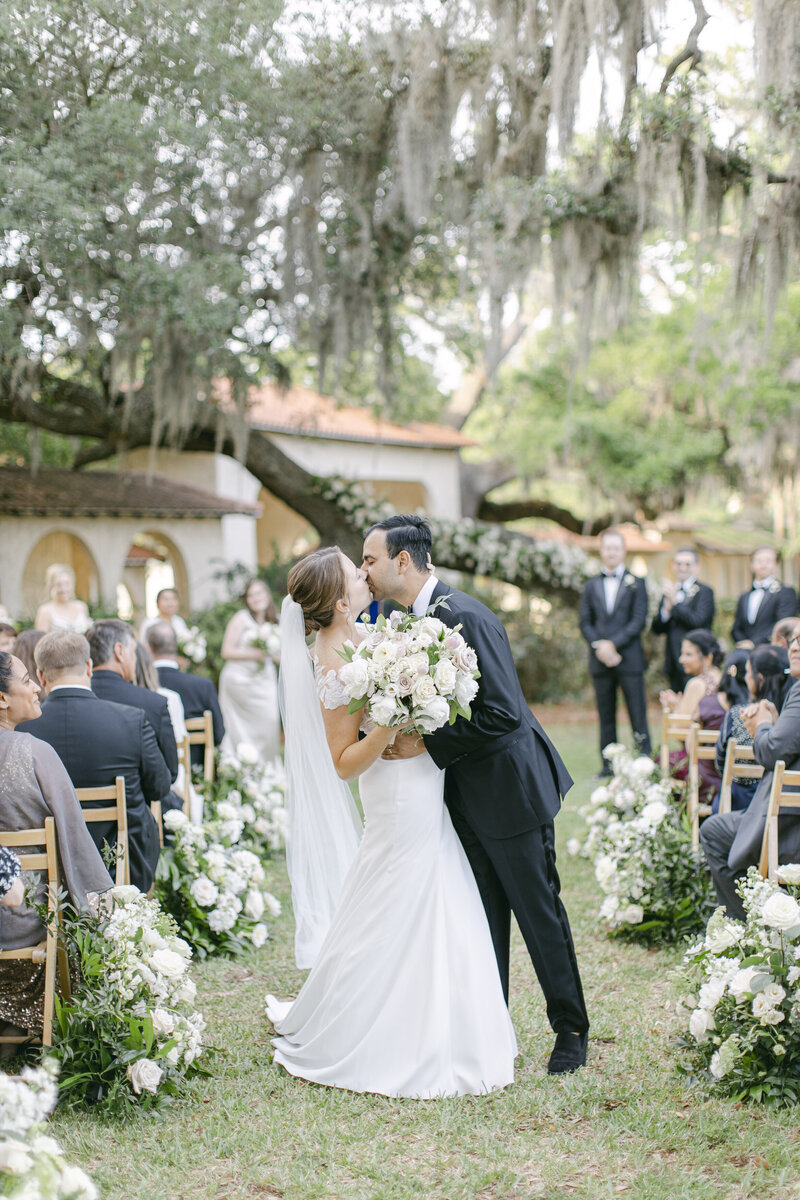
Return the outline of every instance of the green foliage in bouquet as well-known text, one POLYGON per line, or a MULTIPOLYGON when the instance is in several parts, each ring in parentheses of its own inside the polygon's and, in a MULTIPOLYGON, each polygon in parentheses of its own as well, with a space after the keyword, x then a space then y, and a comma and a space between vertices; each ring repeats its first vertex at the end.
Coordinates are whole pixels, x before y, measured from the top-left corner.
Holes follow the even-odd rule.
POLYGON ((112 888, 95 913, 81 912, 64 921, 64 935, 71 958, 78 964, 79 981, 68 1001, 56 997, 56 1017, 52 1053, 61 1065, 60 1094, 71 1104, 95 1103, 112 1116, 130 1116, 141 1110, 153 1110, 178 1093, 185 1079, 197 1071, 205 1020, 195 1007, 196 988, 187 975, 192 949, 178 936, 175 921, 133 886, 112 888))
POLYGON ((683 1054, 678 1068, 716 1093, 777 1108, 797 1104, 800 1098, 800 864, 779 867, 778 882, 763 880, 755 866, 738 885, 746 913, 744 922, 728 918, 720 908, 711 916, 703 940, 686 952, 683 984, 687 991, 678 1008, 686 1027, 679 1041, 683 1054))
POLYGON ((182 934, 200 958, 215 954, 238 955, 250 948, 263 946, 268 937, 268 929, 261 919, 265 912, 277 917, 281 909, 280 902, 264 888, 265 872, 258 855, 239 845, 245 823, 236 817, 193 825, 181 810, 166 813, 165 824, 172 834, 172 840, 160 856, 156 879, 156 893, 165 910, 173 916, 182 934))
POLYGON ((590 829, 584 843, 571 845, 571 850, 593 860, 596 878, 606 896, 599 913, 614 935, 647 944, 674 943, 703 929, 714 904, 713 888, 704 857, 692 849, 690 826, 682 804, 681 789, 673 780, 663 777, 656 763, 644 756, 634 758, 624 746, 613 743, 603 751, 614 772, 609 782, 595 789, 582 813, 590 829))

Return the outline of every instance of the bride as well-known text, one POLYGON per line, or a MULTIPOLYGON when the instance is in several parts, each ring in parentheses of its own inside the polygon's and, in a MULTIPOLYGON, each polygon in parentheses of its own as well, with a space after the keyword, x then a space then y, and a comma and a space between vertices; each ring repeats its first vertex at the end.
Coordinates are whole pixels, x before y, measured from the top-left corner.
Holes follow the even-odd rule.
MULTIPOLYGON (((512 1083, 516 1043, 500 981, 486 917, 473 875, 443 801, 443 775, 416 739, 413 757, 396 757, 396 738, 413 736, 379 727, 361 729, 360 714, 348 714, 346 697, 337 677, 342 643, 361 639, 356 617, 372 601, 365 575, 334 546, 309 554, 291 569, 282 615, 282 683, 290 792, 292 788, 291 749, 301 743, 305 763, 321 706, 324 729, 322 753, 340 780, 358 777, 366 827, 346 876, 328 929, 322 931, 309 976, 293 1004, 267 996, 267 1014, 276 1028, 275 1058, 289 1073, 311 1081, 355 1091, 419 1098, 482 1093, 512 1083), (315 629, 315 688, 302 689, 312 675, 303 637, 315 629)), ((342 796, 320 796, 319 821, 329 822, 331 811, 340 812, 339 827, 352 821, 342 796)), ((290 814, 290 832, 316 843, 318 862, 324 856, 327 834, 318 837, 290 814)), ((296 843, 290 836, 289 863, 295 909, 296 843)))

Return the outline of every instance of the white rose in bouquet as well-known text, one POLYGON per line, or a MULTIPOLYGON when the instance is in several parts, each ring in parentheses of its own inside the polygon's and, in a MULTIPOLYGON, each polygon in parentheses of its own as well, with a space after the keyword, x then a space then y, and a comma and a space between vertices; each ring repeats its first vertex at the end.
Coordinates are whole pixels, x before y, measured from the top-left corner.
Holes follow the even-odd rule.
POLYGON ((378 694, 370 701, 370 714, 374 722, 379 726, 390 727, 402 713, 402 708, 395 696, 382 694, 378 694))
POLYGON ((437 694, 436 686, 432 677, 428 674, 426 675, 419 675, 413 686, 412 693, 412 700, 414 705, 422 705, 434 698, 437 694))
POLYGON ((464 643, 455 653, 454 658, 455 664, 459 671, 470 674, 478 670, 478 666, 477 652, 470 646, 464 643))
POLYGON ((156 1008, 150 1014, 154 1032, 169 1035, 173 1033, 175 1026, 175 1021, 172 1013, 165 1009, 161 1008, 156 1008))
POLYGON ((348 696, 352 699, 360 697, 368 691, 370 683, 369 669, 367 661, 361 658, 355 657, 348 663, 344 663, 338 672, 339 680, 348 696))
POLYGON ((719 978, 714 978, 703 984, 700 989, 698 1003, 698 1007, 709 1011, 713 1011, 726 991, 726 984, 724 980, 719 978))
POLYGON ((450 707, 448 701, 443 696, 434 696, 417 710, 415 707, 415 719, 420 728, 425 732, 430 733, 443 726, 448 722, 450 714, 450 707))
POLYGON ((403 665, 405 669, 411 672, 415 675, 425 675, 429 673, 430 663, 426 652, 418 652, 413 654, 409 654, 405 659, 403 665))
POLYGON ((785 931, 797 928, 800 934, 800 907, 794 898, 785 893, 777 891, 766 900, 762 909, 762 920, 765 925, 778 930, 785 931))
POLYGON ((400 668, 396 681, 397 693, 401 698, 411 695, 413 689, 414 683, 417 677, 416 673, 410 672, 406 666, 400 668))
POLYGON ((190 887, 190 894, 197 904, 201 907, 210 907, 216 902, 219 892, 217 886, 205 875, 199 875, 192 883, 190 887))
POLYGON ((153 1061, 147 1058, 141 1058, 130 1064, 127 1069, 127 1074, 134 1092, 139 1095, 144 1090, 152 1093, 156 1093, 163 1074, 162 1069, 153 1061))
POLYGON ((455 688, 457 677, 456 669, 452 662, 448 659, 442 657, 436 666, 433 676, 437 690, 443 695, 448 695, 452 694, 455 688))
POLYGON ((800 884, 800 864, 786 864, 778 867, 777 874, 778 881, 785 884, 794 885, 800 884))
POLYGON ((392 642, 384 639, 374 650, 372 654, 372 662, 374 666, 384 670, 392 662, 396 660, 396 651, 392 642))

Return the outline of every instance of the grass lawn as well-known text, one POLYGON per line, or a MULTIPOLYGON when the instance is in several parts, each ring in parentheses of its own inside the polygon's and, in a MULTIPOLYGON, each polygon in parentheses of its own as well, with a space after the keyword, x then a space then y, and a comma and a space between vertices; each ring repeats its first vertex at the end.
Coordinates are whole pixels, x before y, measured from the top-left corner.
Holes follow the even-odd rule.
MULTIPOLYGON (((608 939, 595 925, 600 893, 586 863, 561 853, 560 866, 592 1020, 589 1064, 575 1076, 551 1080, 544 1071, 552 1041, 535 975, 518 936, 514 948, 511 1009, 521 1049, 515 1086, 493 1095, 422 1102, 356 1095, 303 1083, 270 1066, 269 1026, 262 1014, 264 993, 294 994, 302 979, 293 962, 291 909, 283 860, 270 864, 271 886, 285 904, 271 942, 244 960, 206 962, 195 970, 200 1006, 209 1021, 209 1041, 218 1047, 210 1078, 195 1081, 188 1094, 163 1120, 144 1120, 121 1126, 103 1124, 89 1114, 57 1114, 51 1125, 70 1158, 91 1172, 106 1200, 241 1200, 276 1197, 293 1200, 431 1197, 435 1200, 628 1196, 651 1200, 800 1197, 800 1134, 797 1111, 777 1113, 705 1099, 676 1075, 670 1043, 677 1022, 667 1007, 678 953, 646 950, 608 939)), ((555 724, 544 720, 578 782, 556 824, 561 846, 582 827, 576 811, 586 799, 596 765, 595 728, 574 721, 555 724)))

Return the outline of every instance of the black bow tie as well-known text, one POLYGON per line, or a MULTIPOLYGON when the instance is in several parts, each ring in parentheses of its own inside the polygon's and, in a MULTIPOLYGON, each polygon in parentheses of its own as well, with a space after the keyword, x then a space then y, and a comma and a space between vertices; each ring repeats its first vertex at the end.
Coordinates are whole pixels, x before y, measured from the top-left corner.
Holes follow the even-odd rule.
POLYGON ((604 578, 615 579, 620 577, 617 572, 613 572, 603 571, 602 574, 604 578))

